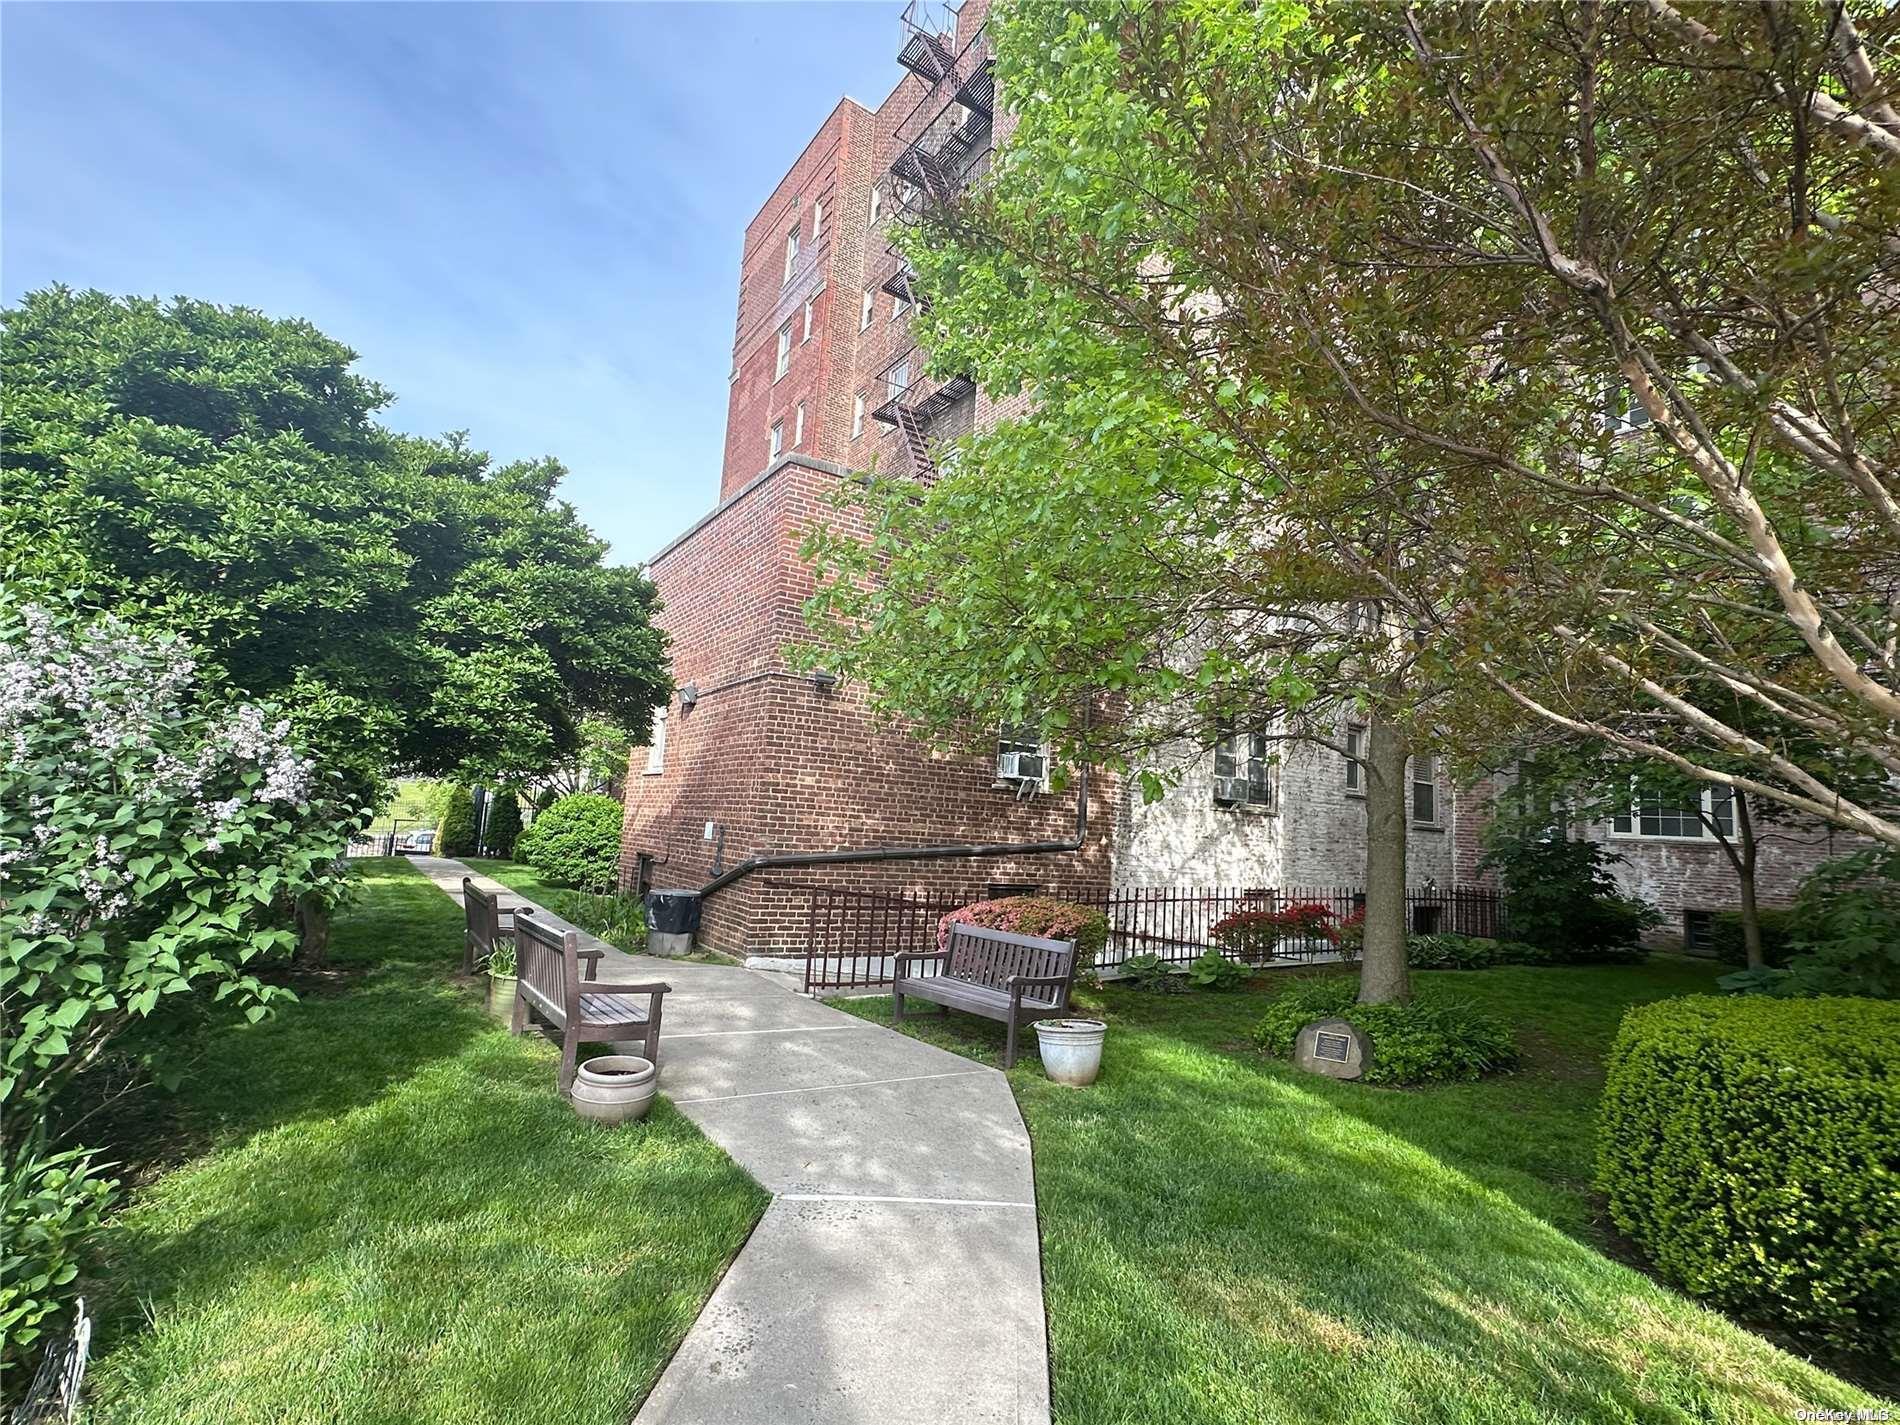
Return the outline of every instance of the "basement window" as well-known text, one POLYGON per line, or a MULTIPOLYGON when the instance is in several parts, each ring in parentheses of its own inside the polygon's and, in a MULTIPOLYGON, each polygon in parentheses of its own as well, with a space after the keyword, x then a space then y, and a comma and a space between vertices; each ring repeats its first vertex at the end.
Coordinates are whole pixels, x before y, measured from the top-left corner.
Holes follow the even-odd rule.
POLYGON ((1213 758, 1213 801, 1221 807, 1249 807, 1271 811, 1275 805, 1276 787, 1269 752, 1269 739, 1263 730, 1238 731, 1231 722, 1222 725, 1213 758))
POLYGON ((1709 955, 1716 951, 1713 941, 1714 921, 1713 913, 1705 910, 1685 910, 1683 912, 1683 950, 1689 953, 1709 955))

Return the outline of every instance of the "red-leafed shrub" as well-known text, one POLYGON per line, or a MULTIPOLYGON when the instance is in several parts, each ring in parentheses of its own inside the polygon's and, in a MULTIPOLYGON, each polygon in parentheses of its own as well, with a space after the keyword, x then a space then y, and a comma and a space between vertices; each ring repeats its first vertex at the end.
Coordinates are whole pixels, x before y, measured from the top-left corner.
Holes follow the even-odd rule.
POLYGON ((1320 902, 1297 902, 1275 909, 1243 909, 1232 912, 1215 923, 1210 929, 1211 938, 1223 949, 1244 959, 1269 958, 1282 939, 1335 939, 1336 930, 1332 911, 1320 902))
POLYGON ((1332 931, 1330 937, 1345 960, 1357 960, 1363 948, 1365 912, 1362 906, 1340 919, 1332 931))
POLYGON ((942 916, 938 929, 938 949, 947 948, 950 926, 956 922, 1018 934, 1075 942, 1078 971, 1092 967, 1106 943, 1109 925, 1104 911, 1051 897, 1021 895, 971 903, 942 916))

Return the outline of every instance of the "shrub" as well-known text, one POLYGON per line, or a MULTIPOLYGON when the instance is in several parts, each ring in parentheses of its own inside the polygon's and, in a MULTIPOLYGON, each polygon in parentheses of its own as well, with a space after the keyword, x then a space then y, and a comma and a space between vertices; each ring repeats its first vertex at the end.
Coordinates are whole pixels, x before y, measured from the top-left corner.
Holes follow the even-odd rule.
POLYGON ((1336 929, 1331 909, 1319 902, 1296 902, 1283 907, 1237 910, 1218 920, 1210 929, 1210 937, 1222 948, 1245 959, 1255 961, 1270 958, 1281 939, 1335 939, 1336 929))
MULTIPOLYGON (((1798 921, 1792 910, 1762 909, 1758 911, 1766 964, 1770 966, 1782 966, 1795 951, 1794 934, 1798 921)), ((1710 941, 1716 958, 1727 964, 1743 965, 1746 961, 1741 914, 1733 911, 1716 913, 1712 918, 1710 941)))
POLYGON ((1432 970, 1477 970, 1499 965, 1522 964, 1543 965, 1553 963, 1555 957, 1543 948, 1519 941, 1506 941, 1448 933, 1412 935, 1408 938, 1407 961, 1412 968, 1432 970))
POLYGON ((1102 910, 1046 896, 1019 895, 971 903, 950 912, 938 922, 938 949, 947 948, 950 925, 960 923, 1043 938, 1075 942, 1078 974, 1092 969, 1107 942, 1108 919, 1102 910))
POLYGON ((484 834, 486 854, 500 858, 513 858, 522 827, 519 798, 513 790, 505 789, 493 794, 484 834))
POLYGON ((1339 920, 1330 937, 1342 958, 1348 961, 1358 961, 1363 950, 1365 914, 1364 908, 1360 906, 1339 920))
POLYGON ((1900 1358, 1900 1012, 1900 1005, 1846 997, 1799 1000, 1698 996, 1644 1005, 1626 1014, 1610 1055, 1600 1117, 1597 1179, 1617 1226, 1640 1244, 1661 1272, 1688 1290, 1744 1317, 1768 1318, 1835 1344, 1900 1358))
POLYGON ((1372 1084, 1403 1085, 1443 1080, 1471 1080, 1515 1064, 1517 1055, 1510 1029, 1502 1020, 1461 999, 1435 988, 1419 990, 1410 1003, 1369 1005, 1357 1003, 1357 979, 1349 976, 1303 980, 1287 987, 1272 1000, 1254 1033, 1255 1042, 1267 1052, 1281 1057, 1290 1054, 1300 1028, 1324 1018, 1343 1018, 1367 1035, 1372 1047, 1361 1081, 1372 1084))
POLYGON ((451 788, 445 797, 437 826, 435 854, 440 856, 459 857, 474 855, 478 849, 475 810, 471 790, 466 786, 458 784, 451 788))
POLYGON ((1173 973, 1171 966, 1153 954, 1143 954, 1130 957, 1121 963, 1120 970, 1123 978, 1132 988, 1153 993, 1187 993, 1191 988, 1186 979, 1173 973))
POLYGON ((1794 939, 1798 953, 1789 963, 1790 978, 1777 993, 1861 995, 1884 999, 1900 998, 1900 851, 1872 849, 1820 865, 1803 883, 1792 913, 1799 928, 1794 939))
POLYGON ((1224 992, 1236 989, 1250 977, 1246 967, 1224 957, 1217 950, 1209 949, 1188 967, 1186 978, 1196 988, 1224 992))
POLYGON ((0 1184, 0 1379, 6 1380, 9 1399, 25 1387, 32 1373, 30 1361, 44 1335, 61 1328, 74 1298, 76 1279, 99 1232, 116 1183, 99 1177, 86 1149, 43 1154, 30 1133, 23 1142, 7 1145, 0 1184))
POLYGON ((635 895, 620 893, 599 894, 576 890, 558 890, 545 897, 545 908, 581 929, 619 948, 636 954, 643 950, 646 938, 646 914, 644 904, 635 895))
POLYGON ((615 799, 597 794, 576 794, 559 798, 543 811, 517 841, 517 856, 552 884, 592 892, 606 892, 617 883, 623 810, 615 799))
POLYGON ((1504 916, 1513 937, 1553 952, 1560 963, 1599 963, 1642 959, 1642 952, 1634 948, 1643 932, 1661 923, 1661 915, 1646 902, 1621 895, 1606 867, 1623 859, 1593 842, 1544 837, 1532 834, 1512 834, 1514 824, 1501 823, 1483 864, 1499 868, 1505 879, 1504 916))

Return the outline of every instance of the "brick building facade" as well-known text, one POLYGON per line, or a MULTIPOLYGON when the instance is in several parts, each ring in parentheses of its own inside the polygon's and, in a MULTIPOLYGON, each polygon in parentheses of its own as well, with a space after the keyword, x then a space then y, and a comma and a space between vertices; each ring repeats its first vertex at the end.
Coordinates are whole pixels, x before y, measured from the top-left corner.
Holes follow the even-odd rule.
MULTIPOLYGON (((964 380, 927 377, 911 331, 912 293, 886 229, 912 202, 979 177, 1012 121, 994 95, 985 0, 967 0, 952 21, 909 28, 899 59, 901 78, 875 111, 843 98, 748 225, 743 242, 725 449, 716 508, 652 559, 678 692, 628 775, 621 858, 627 885, 695 886, 755 856, 969 843, 1039 844, 1074 835, 1079 792, 1002 779, 989 749, 947 759, 872 721, 859 690, 792 672, 784 650, 805 635, 800 611, 814 584, 798 546, 838 481, 870 468, 928 481, 951 440, 1013 413, 964 380)), ((1352 887, 1363 881, 1365 816, 1346 758, 1326 748, 1293 747, 1272 774, 1272 799, 1233 796, 1233 748, 1222 780, 1205 749, 1179 749, 1185 776, 1158 804, 1144 804, 1135 788, 1098 774, 1089 790, 1081 848, 1071 853, 884 861, 756 872, 707 899, 702 940, 729 953, 800 954, 805 946, 805 885, 901 890, 963 898, 1003 885, 1082 891, 1114 885, 1352 887)), ((1685 915, 1734 906, 1734 874, 1711 839, 1642 837, 1633 823, 1628 837, 1597 827, 1625 857, 1618 880, 1659 905, 1679 932, 1685 915)), ((1413 770, 1410 879, 1414 887, 1477 882, 1491 786, 1460 790, 1431 766, 1413 770)), ((1771 828, 1759 871, 1764 902, 1783 900, 1809 868, 1836 849, 1824 833, 1771 828)))

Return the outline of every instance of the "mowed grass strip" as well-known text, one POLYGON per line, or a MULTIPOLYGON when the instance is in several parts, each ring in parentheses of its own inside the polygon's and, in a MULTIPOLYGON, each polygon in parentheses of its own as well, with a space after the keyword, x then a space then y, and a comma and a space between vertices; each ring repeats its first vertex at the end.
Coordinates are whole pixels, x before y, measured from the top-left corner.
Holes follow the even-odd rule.
POLYGON ((340 976, 260 1025, 216 1036, 182 1094, 181 1120, 215 1146, 139 1191, 120 1221, 103 1281, 100 1348, 89 1376, 90 1420, 106 1422, 516 1422, 536 1419, 625 1425, 768 1201, 766 1194, 662 1100, 643 1126, 613 1132, 582 1123, 554 1092, 554 1051, 536 1038, 514 1039, 480 1012, 474 993, 448 980, 461 955, 461 911, 405 862, 361 862, 364 893, 337 921, 333 958, 340 976))
MULTIPOLYGON (((1511 1019, 1527 1052, 1523 1071, 1477 1083, 1398 1092, 1319 1080, 1257 1054, 1245 1042, 1271 986, 1233 995, 1152 996, 1108 987, 1086 1003, 1111 1021, 1102 1079, 1089 1090, 1064 1089, 1044 1079, 1032 1051, 1010 1077, 1034 1141, 1056 1418, 1071 1425, 1273 1425, 1278 1422, 1696 1422, 1789 1421, 1797 1409, 1876 1407, 1876 1398, 1694 1304, 1600 1252, 1589 1192, 1593 1111, 1610 1036, 1628 1004, 1709 988, 1715 970, 1677 959, 1636 967, 1501 970, 1438 976, 1511 1019)), ((911 1033, 994 1063, 1002 1026, 922 1008, 911 1033)), ((835 1002, 866 1017, 888 1019, 888 998, 835 1002)))

